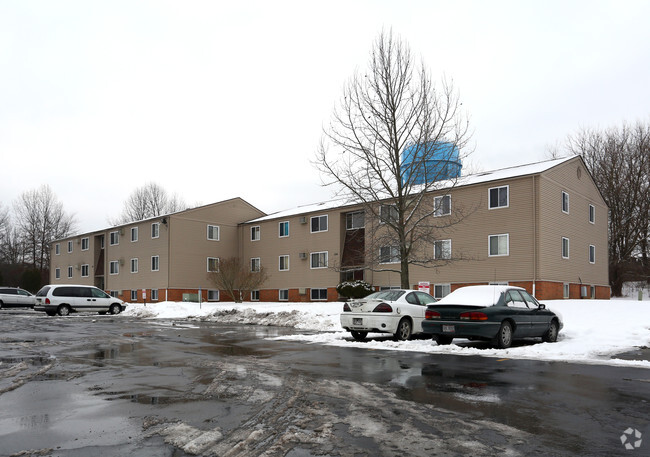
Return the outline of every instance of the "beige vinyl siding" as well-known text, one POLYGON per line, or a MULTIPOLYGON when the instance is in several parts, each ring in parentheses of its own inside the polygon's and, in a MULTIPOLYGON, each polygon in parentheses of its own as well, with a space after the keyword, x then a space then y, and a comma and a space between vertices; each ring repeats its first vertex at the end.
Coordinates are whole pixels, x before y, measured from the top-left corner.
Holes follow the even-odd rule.
POLYGON ((50 276, 50 284, 62 284, 66 283, 71 284, 94 285, 95 263, 94 255, 95 245, 95 233, 85 234, 56 241, 51 247, 50 276), (89 250, 81 251, 81 238, 89 238, 89 250), (81 266, 86 264, 89 265, 88 277, 81 277, 81 266), (73 252, 68 254, 68 241, 73 241, 73 252), (55 279, 55 269, 60 268, 61 275, 59 279, 55 279), (60 244, 60 255, 55 255, 55 244, 60 244), (73 278, 68 278, 68 266, 72 266, 73 278))

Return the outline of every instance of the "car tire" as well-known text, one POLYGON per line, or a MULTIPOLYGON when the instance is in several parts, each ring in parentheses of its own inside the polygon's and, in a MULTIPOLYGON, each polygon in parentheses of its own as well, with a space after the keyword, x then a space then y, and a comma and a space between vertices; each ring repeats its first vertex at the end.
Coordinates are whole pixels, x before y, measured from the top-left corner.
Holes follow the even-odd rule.
POLYGON ((503 321, 495 338, 494 343, 498 348, 503 349, 509 348, 511 346, 512 342, 513 331, 511 323, 507 321, 503 321))
POLYGON ((548 329, 544 335, 542 336, 542 340, 545 342, 556 342, 558 337, 559 327, 558 321, 555 319, 553 319, 550 324, 548 329))
POLYGON ((351 335, 355 341, 363 341, 366 339, 368 332, 362 331, 350 331, 351 335))
POLYGON ((435 335, 434 338, 436 341, 438 345, 449 345, 453 341, 453 337, 445 335, 435 335))
POLYGON ((59 316, 67 316, 70 314, 71 310, 70 306, 66 304, 63 304, 58 307, 57 312, 59 316))
POLYGON ((112 304, 109 308, 109 313, 113 315, 119 314, 121 311, 121 307, 117 304, 112 304))
POLYGON ((405 318, 402 318, 399 323, 397 329, 396 333, 394 335, 394 339, 398 341, 404 341, 410 339, 412 332, 412 325, 409 319, 405 318))

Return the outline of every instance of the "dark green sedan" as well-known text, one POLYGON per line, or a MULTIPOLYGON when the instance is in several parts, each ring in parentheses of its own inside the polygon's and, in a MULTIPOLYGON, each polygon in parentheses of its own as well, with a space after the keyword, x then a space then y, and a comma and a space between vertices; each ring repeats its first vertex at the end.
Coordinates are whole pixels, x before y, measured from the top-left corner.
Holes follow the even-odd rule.
POLYGON ((532 337, 541 337, 544 342, 555 342, 563 325, 560 317, 540 303, 523 288, 508 286, 485 286, 470 286, 459 288, 434 304, 428 305, 422 327, 424 333, 432 334, 439 344, 450 344, 454 338, 465 338, 491 341, 497 348, 509 348, 514 340, 532 337))

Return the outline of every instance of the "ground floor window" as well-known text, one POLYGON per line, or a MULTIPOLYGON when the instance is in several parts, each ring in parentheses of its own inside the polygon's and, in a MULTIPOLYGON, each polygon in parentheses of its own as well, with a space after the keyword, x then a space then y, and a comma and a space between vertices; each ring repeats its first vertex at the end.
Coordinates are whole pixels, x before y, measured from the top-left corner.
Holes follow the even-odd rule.
POLYGON ((327 289, 313 289, 312 287, 311 292, 311 300, 315 301, 322 300, 327 300, 327 289))
POLYGON ((254 290, 252 291, 251 292, 251 301, 259 301, 260 299, 260 294, 259 290, 254 290))
POLYGON ((153 301, 157 301, 158 299, 158 290, 156 289, 152 289, 151 292, 151 300, 153 301))
POLYGON ((220 297, 220 295, 219 290, 208 290, 208 301, 219 301, 220 297))
POLYGON ((287 289, 281 289, 283 290, 279 290, 279 300, 282 301, 288 301, 289 299, 289 290, 287 289))
POLYGON ((563 298, 567 299, 570 298, 570 287, 568 283, 564 283, 563 286, 563 298))
POLYGON ((436 299, 440 299, 446 296, 447 295, 451 292, 450 288, 450 284, 438 284, 434 285, 434 296, 436 299))
POLYGON ((112 290, 108 293, 113 297, 118 298, 119 296, 119 291, 115 290, 112 290))
POLYGON ((131 290, 130 293, 130 298, 132 302, 135 301, 137 301, 137 290, 131 290))

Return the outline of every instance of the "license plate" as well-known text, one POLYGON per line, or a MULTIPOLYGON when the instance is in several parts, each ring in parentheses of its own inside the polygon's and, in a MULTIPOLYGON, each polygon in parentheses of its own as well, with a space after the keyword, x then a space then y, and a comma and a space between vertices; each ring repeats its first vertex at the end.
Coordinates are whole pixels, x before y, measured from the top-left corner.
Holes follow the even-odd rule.
POLYGON ((362 318, 353 318, 353 325, 359 325, 359 326, 363 325, 363 323, 362 318))
POLYGON ((442 331, 447 333, 451 333, 455 332, 455 326, 453 325, 443 325, 442 327, 442 331))

